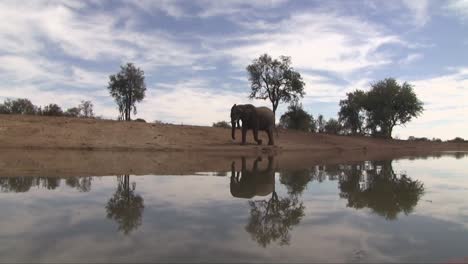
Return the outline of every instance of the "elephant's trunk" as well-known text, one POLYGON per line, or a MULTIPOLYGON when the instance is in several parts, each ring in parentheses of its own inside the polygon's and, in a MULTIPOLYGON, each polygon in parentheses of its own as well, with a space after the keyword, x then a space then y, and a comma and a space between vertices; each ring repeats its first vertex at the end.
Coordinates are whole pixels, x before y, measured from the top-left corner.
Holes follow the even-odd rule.
POLYGON ((232 119, 231 121, 232 131, 232 140, 235 140, 235 136, 236 124, 237 123, 236 120, 232 119))

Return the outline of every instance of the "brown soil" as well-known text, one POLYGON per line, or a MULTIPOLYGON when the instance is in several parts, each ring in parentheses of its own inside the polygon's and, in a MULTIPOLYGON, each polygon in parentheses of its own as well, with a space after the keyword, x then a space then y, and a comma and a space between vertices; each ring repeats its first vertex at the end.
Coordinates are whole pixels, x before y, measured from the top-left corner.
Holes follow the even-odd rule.
MULTIPOLYGON (((75 175, 157 174, 185 174, 197 171, 228 171, 232 161, 244 156, 252 158, 262 155, 276 155, 276 162, 283 168, 316 164, 335 163, 373 159, 397 158, 409 155, 423 155, 443 151, 468 151, 468 144, 419 142, 411 142, 395 140, 374 139, 366 137, 336 136, 332 135, 304 133, 295 131, 279 130, 276 146, 254 145, 251 131, 246 139, 250 144, 243 146, 239 145, 240 131, 237 131, 237 143, 230 140, 230 129, 180 125, 165 125, 135 122, 121 122, 108 120, 80 119, 60 117, 51 117, 0 115, 0 176, 39 175, 55 176, 75 175)), ((267 137, 262 133, 261 138, 267 143, 267 137)))

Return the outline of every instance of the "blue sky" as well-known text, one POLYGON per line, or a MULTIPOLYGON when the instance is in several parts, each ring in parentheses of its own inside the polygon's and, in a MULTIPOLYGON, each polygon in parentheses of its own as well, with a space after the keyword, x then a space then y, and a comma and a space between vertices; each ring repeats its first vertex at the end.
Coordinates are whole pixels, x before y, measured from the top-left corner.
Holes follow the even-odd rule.
MULTIPOLYGON (((270 106, 266 101, 247 100, 249 85, 245 68, 254 59, 264 53, 274 56, 284 55, 291 56, 293 65, 302 75, 306 83, 306 95, 302 101, 304 108, 315 116, 336 117, 339 100, 344 98, 346 93, 358 89, 368 89, 370 83, 388 77, 393 77, 413 84, 417 94, 424 103, 426 110, 422 116, 406 126, 395 130, 394 135, 403 138, 413 135, 448 139, 457 136, 468 138, 468 0, 322 1, 255 0, 207 1, 144 1, 16 1, 2 0, 0 6, 0 99, 24 97, 39 105, 58 103, 64 108, 75 106, 82 100, 93 100, 96 114, 109 118, 117 118, 117 108, 107 90, 108 76, 117 72, 121 64, 132 62, 145 71, 148 90, 145 100, 139 104, 137 117, 174 123, 209 125, 214 121, 228 120, 230 107, 235 103, 250 103, 270 106)), ((281 105, 278 110, 279 117, 288 105, 281 105)))

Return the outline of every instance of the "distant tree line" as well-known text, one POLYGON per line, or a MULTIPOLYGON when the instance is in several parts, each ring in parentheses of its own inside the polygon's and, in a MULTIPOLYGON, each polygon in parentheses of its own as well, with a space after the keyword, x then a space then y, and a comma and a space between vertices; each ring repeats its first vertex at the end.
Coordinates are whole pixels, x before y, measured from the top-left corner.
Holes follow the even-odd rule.
POLYGON ((94 118, 93 104, 91 101, 87 101, 83 100, 78 106, 69 108, 64 111, 59 105, 52 103, 41 107, 35 105, 28 99, 22 98, 17 99, 6 99, 0 106, 0 114, 9 114, 30 115, 53 116, 79 117, 82 118, 94 118))
POLYGON ((359 90, 347 94, 347 98, 340 101, 340 109, 338 113, 338 119, 332 118, 325 120, 323 116, 319 115, 316 119, 310 114, 305 111, 300 103, 296 100, 292 101, 287 110, 280 118, 280 126, 284 128, 300 130, 310 132, 344 135, 366 135, 377 137, 391 138, 394 127, 399 125, 403 125, 420 115, 423 111, 423 104, 417 97, 413 90, 412 86, 406 82, 400 85, 392 78, 388 78, 371 84, 371 89, 367 92, 359 90))

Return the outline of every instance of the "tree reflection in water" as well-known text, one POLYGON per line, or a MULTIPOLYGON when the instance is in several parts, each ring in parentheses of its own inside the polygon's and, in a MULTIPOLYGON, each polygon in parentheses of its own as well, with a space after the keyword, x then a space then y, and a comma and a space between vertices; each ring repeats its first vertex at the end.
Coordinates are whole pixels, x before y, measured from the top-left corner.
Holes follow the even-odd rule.
MULTIPOLYGON (((28 192, 32 188, 44 188, 50 190, 54 190, 60 186, 62 179, 58 177, 0 177, 0 190, 3 192, 28 192)), ((82 192, 87 192, 91 190, 91 185, 92 177, 66 177, 65 182, 69 187, 75 188, 82 192)))
POLYGON ((347 206, 357 209, 368 207, 374 212, 388 220, 396 219, 400 212, 407 214, 411 213, 423 194, 424 194, 424 187, 422 182, 413 180, 404 174, 396 175, 392 167, 392 161, 377 161, 368 164, 367 169, 365 164, 348 166, 348 170, 344 170, 344 177, 339 181, 340 197, 348 200, 347 206))
POLYGON ((248 202, 250 207, 250 216, 248 224, 246 226, 246 231, 251 234, 252 239, 262 246, 265 247, 274 241, 279 241, 279 245, 285 245, 289 243, 290 239, 290 232, 294 226, 298 224, 304 215, 304 207, 301 201, 300 203, 297 195, 290 195, 290 197, 279 197, 275 190, 275 172, 273 167, 274 157, 268 157, 268 165, 266 169, 260 170, 258 165, 262 158, 257 158, 254 162, 252 170, 247 170, 245 158, 242 158, 242 168, 240 172, 235 172, 235 162, 232 163, 231 174, 231 193, 234 197, 247 198, 251 198, 257 195, 264 196, 271 193, 271 198, 262 200, 251 200, 248 202))
POLYGON ((117 189, 112 198, 108 202, 106 206, 107 217, 116 221, 118 225, 118 230, 123 232, 126 236, 132 231, 140 226, 142 221, 141 222, 142 215, 144 208, 143 198, 139 195, 135 194, 135 188, 136 184, 134 182, 130 187, 129 175, 122 176, 118 176, 118 184, 117 189))

